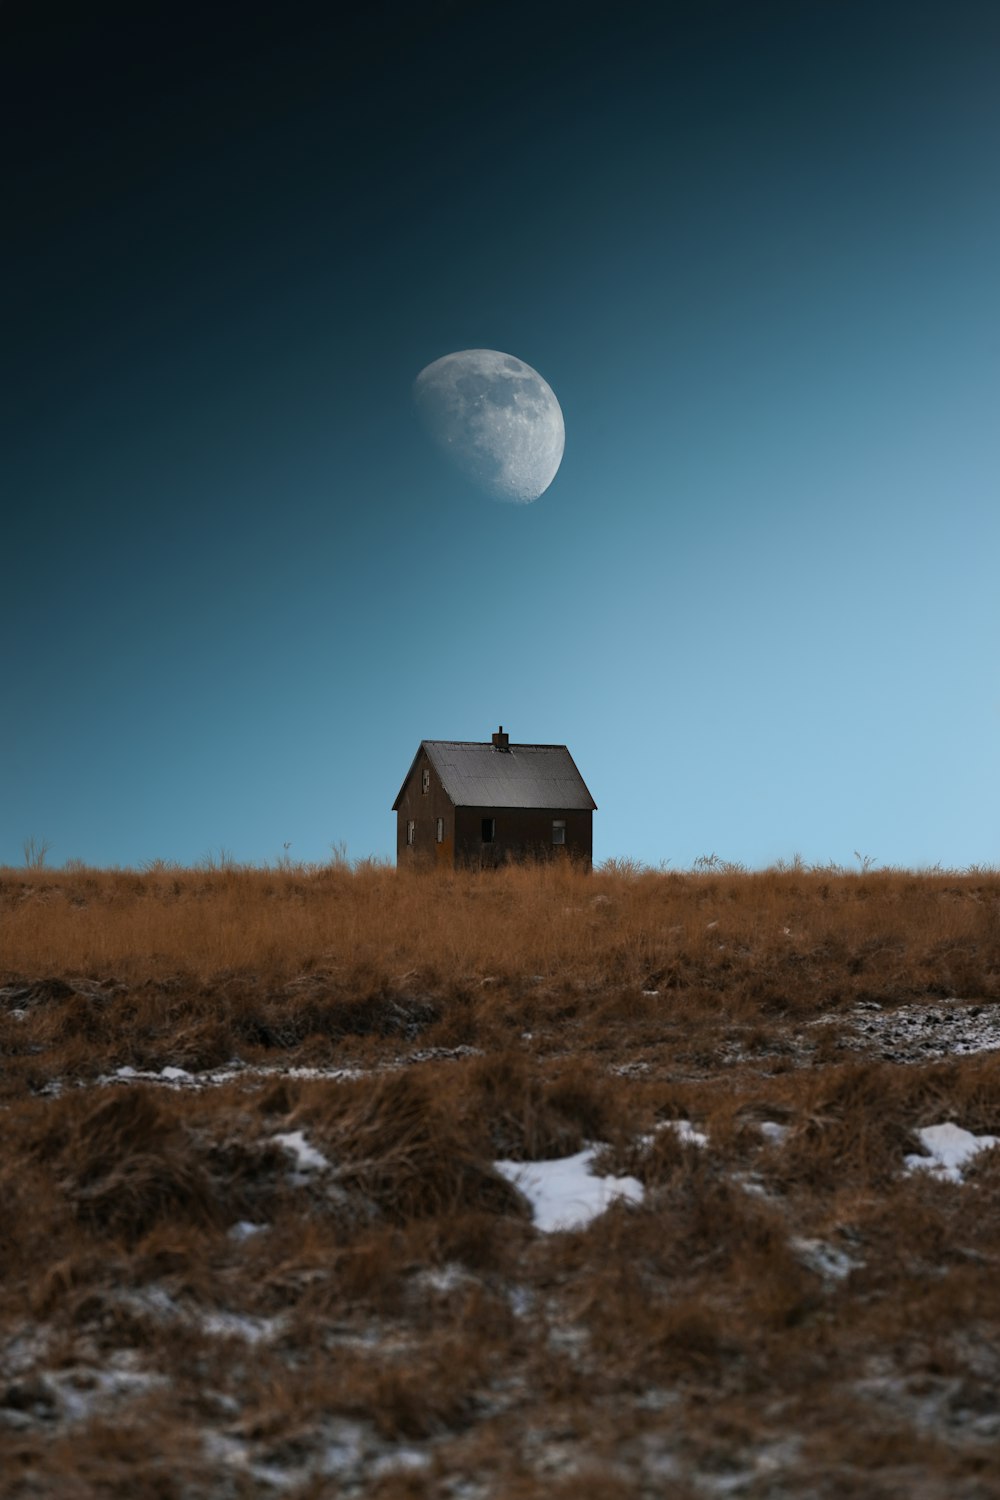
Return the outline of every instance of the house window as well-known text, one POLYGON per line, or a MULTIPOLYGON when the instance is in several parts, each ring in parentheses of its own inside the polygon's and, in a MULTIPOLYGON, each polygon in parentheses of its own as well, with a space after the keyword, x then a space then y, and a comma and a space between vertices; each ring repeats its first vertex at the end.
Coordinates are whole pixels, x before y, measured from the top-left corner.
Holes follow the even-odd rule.
POLYGON ((430 787, 430 773, 429 769, 425 768, 422 773, 422 790, 423 794, 428 794, 430 787))
POLYGON ((552 845, 565 845, 566 839, 566 820, 553 820, 552 829, 552 845))
POLYGON ((440 845, 444 839, 444 821, 443 817, 438 817, 436 821, 436 842, 440 845))
POLYGON ((415 839, 415 821, 410 819, 407 823, 406 841, 408 845, 413 846, 415 839))
POLYGON ((494 842, 495 836, 495 819, 491 818, 484 818, 482 821, 482 840, 485 844, 494 842))

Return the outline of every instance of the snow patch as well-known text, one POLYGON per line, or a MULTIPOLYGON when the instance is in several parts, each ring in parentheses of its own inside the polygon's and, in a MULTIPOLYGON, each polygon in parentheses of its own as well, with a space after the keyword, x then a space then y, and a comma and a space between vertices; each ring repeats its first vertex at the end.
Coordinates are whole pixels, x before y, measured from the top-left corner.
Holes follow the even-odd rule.
POLYGON ((851 1272, 859 1267, 860 1263, 854 1260, 843 1251, 822 1240, 799 1237, 792 1237, 789 1243, 799 1262, 826 1280, 838 1281, 845 1280, 851 1272))
POLYGON ((705 1148, 708 1144, 708 1136, 694 1127, 689 1120, 682 1120, 657 1121, 653 1127, 653 1132, 638 1136, 636 1143, 642 1150, 649 1150, 654 1144, 657 1134, 666 1130, 673 1132, 682 1144, 705 1148))
POLYGON ((531 1289, 516 1285, 509 1288, 507 1292, 508 1302, 514 1317, 523 1318, 533 1315, 536 1301, 535 1292, 531 1289))
POLYGON ((205 1333, 225 1338, 239 1338, 250 1344, 266 1342, 274 1338, 283 1326, 282 1319, 253 1317, 224 1311, 205 1314, 201 1320, 201 1327, 205 1333))
POLYGON ((119 1411, 131 1400, 167 1386, 166 1378, 138 1367, 133 1351, 115 1351, 105 1367, 78 1365, 51 1371, 39 1370, 21 1371, 26 1379, 9 1382, 3 1416, 5 1426, 26 1429, 40 1422, 47 1424, 56 1419, 73 1424, 89 1421, 99 1414, 119 1411), (18 1398, 14 1403, 10 1400, 12 1393, 18 1398))
POLYGON ((847 1045, 888 1061, 915 1062, 1000 1050, 1000 1004, 955 999, 927 1005, 911 1004, 888 1010, 871 1001, 859 1002, 848 1016, 832 1012, 812 1024, 834 1023, 848 1028, 847 1045))
POLYGON ((415 1448, 400 1447, 393 1452, 377 1457, 371 1467, 371 1476, 378 1478, 403 1473, 413 1473, 427 1468, 431 1461, 430 1455, 415 1448))
POLYGON ((462 1265, 450 1261, 444 1267, 432 1267, 419 1273, 416 1279, 421 1285, 440 1295, 447 1295, 466 1285, 472 1280, 462 1265))
POLYGON ((431 1456, 410 1443, 398 1444, 380 1441, 369 1425, 349 1418, 327 1417, 311 1435, 313 1452, 301 1462, 282 1465, 276 1462, 268 1444, 246 1439, 233 1432, 206 1431, 201 1439, 206 1456, 253 1483, 253 1493, 300 1491, 307 1486, 312 1493, 321 1479, 333 1480, 338 1484, 337 1493, 366 1494, 371 1479, 418 1472, 429 1467, 431 1456))
POLYGON ((644 1187, 635 1177, 594 1176, 592 1169, 598 1148, 589 1145, 584 1150, 565 1158, 537 1162, 497 1161, 494 1168, 516 1187, 529 1202, 536 1228, 545 1233, 582 1229, 617 1200, 642 1202, 644 1187))
POLYGON ((292 1177, 297 1181, 305 1181, 311 1172, 329 1170, 331 1165, 328 1159, 320 1152, 310 1145, 302 1131, 294 1131, 274 1135, 274 1140, 296 1159, 296 1169, 292 1177))
POLYGON ((228 1238, 236 1242, 242 1242, 268 1229, 270 1225, 245 1220, 241 1220, 233 1224, 228 1231, 228 1238))
POLYGON ((951 1122, 920 1128, 916 1133, 928 1155, 910 1154, 904 1159, 908 1171, 926 1170, 940 1179, 958 1183, 963 1181, 963 1168, 980 1152, 1000 1144, 1000 1138, 986 1135, 976 1136, 951 1122))
POLYGON ((682 1144, 694 1145, 702 1148, 708 1146, 708 1136, 694 1127, 688 1120, 664 1121, 662 1127, 672 1129, 682 1144))

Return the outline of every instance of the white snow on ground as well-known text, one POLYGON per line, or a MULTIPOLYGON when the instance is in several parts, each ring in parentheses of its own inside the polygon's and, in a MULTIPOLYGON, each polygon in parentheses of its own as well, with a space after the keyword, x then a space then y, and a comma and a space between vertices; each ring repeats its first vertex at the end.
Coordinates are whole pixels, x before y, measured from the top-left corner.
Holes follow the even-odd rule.
MULTIPOLYGON (((482 1055, 481 1049, 463 1045, 452 1048, 423 1048, 373 1068, 303 1066, 275 1064, 247 1064, 235 1057, 224 1067, 195 1072, 170 1064, 159 1069, 139 1069, 130 1065, 123 1065, 110 1074, 100 1075, 95 1082, 98 1087, 130 1083, 154 1084, 174 1090, 199 1091, 228 1084, 235 1081, 255 1085, 273 1078, 304 1080, 338 1081, 372 1077, 424 1062, 444 1062, 482 1055)), ((56 1095, 63 1086, 61 1080, 53 1080, 42 1092, 56 1095)), ((76 1087, 91 1087, 90 1081, 78 1081, 76 1087)))
POLYGON ((643 1196, 643 1185, 633 1177, 595 1176, 591 1170, 598 1150, 590 1146, 569 1157, 539 1162, 499 1161, 494 1163, 495 1168, 522 1193, 531 1205, 535 1227, 544 1233, 582 1229, 618 1199, 640 1203, 643 1196))
POLYGON ((981 1151, 1000 1144, 1000 1138, 986 1135, 976 1136, 951 1122, 920 1128, 916 1133, 929 1155, 910 1154, 905 1158, 907 1170, 925 1170, 944 1180, 959 1183, 963 1181, 963 1168, 981 1151))
POLYGON ((653 1145, 657 1133, 666 1130, 671 1130, 682 1144, 705 1148, 709 1142, 708 1136, 694 1127, 689 1120, 682 1119, 657 1122, 653 1128, 653 1133, 641 1135, 637 1139, 637 1144, 643 1149, 648 1149, 653 1145))
POLYGON ((681 1120, 665 1122, 661 1128, 668 1128, 674 1131, 681 1143, 704 1147, 708 1146, 708 1136, 691 1125, 689 1120, 681 1120))
POLYGON ((206 1453, 232 1471, 246 1476, 255 1483, 254 1493, 281 1492, 316 1486, 318 1479, 335 1479, 352 1494, 366 1493, 370 1479, 416 1472, 427 1468, 431 1462, 431 1454, 408 1443, 390 1443, 379 1438, 369 1424, 348 1418, 326 1417, 318 1434, 319 1452, 302 1464, 280 1464, 260 1456, 260 1445, 231 1433, 212 1431, 204 1433, 202 1440, 206 1453))
POLYGON ((910 1003, 894 1008, 884 1008, 875 1001, 860 1001, 849 1013, 831 1012, 809 1023, 809 1028, 832 1024, 844 1029, 844 1040, 848 1047, 894 1062, 917 1063, 936 1059, 1000 1050, 1000 1003, 954 999, 926 1005, 910 1003))
POLYGON ((258 1223, 247 1220, 239 1220, 228 1229, 228 1237, 237 1242, 241 1242, 267 1230, 269 1226, 263 1223, 258 1223))
POLYGON ((862 1262, 854 1260, 844 1251, 822 1240, 797 1236, 790 1239, 789 1244, 797 1259, 809 1269, 829 1281, 843 1281, 851 1271, 860 1267, 862 1262))
POLYGON ((371 1466, 372 1477, 379 1478, 396 1474, 413 1473, 428 1467, 431 1462, 431 1455, 413 1447, 400 1447, 394 1451, 377 1457, 371 1466))
POLYGON ((110 1351, 97 1362, 97 1355, 67 1364, 61 1339, 27 1323, 14 1336, 0 1344, 0 1393, 0 1433, 58 1421, 77 1423, 123 1408, 134 1398, 168 1386, 167 1378, 143 1368, 141 1353, 134 1349, 110 1351))
POLYGON ((254 1317, 223 1311, 204 1314, 200 1320, 202 1330, 206 1333, 226 1338, 239 1338, 249 1343, 267 1342, 275 1338, 283 1326, 283 1320, 279 1318, 268 1318, 254 1317))
POLYGON ((450 1262, 442 1267, 432 1267, 418 1274, 415 1280, 437 1294, 446 1295, 469 1284, 472 1279, 463 1266, 455 1262, 450 1262))
POLYGON ((318 1067, 267 1065, 256 1066, 244 1064, 236 1058, 225 1068, 193 1073, 181 1067, 165 1066, 159 1070, 141 1070, 129 1065, 120 1066, 113 1074, 99 1076, 97 1086, 106 1086, 117 1083, 139 1082, 165 1085, 174 1089, 189 1089, 202 1090, 209 1087, 218 1087, 236 1080, 254 1082, 276 1077, 295 1079, 336 1081, 371 1076, 374 1071, 347 1067, 322 1068, 318 1067))
POLYGON ((295 1178, 305 1178, 310 1172, 328 1170, 331 1164, 325 1156, 310 1145, 302 1131, 295 1131, 276 1134, 273 1139, 296 1159, 295 1178))

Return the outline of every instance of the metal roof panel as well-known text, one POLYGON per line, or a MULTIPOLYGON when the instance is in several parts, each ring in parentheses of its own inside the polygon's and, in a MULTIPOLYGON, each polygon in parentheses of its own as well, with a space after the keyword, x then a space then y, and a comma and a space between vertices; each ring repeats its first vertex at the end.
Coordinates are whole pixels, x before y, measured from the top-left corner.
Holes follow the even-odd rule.
POLYGON ((596 810, 596 804, 565 745, 510 744, 505 750, 488 743, 433 741, 422 741, 423 746, 440 778, 445 791, 456 806, 585 810, 596 810))

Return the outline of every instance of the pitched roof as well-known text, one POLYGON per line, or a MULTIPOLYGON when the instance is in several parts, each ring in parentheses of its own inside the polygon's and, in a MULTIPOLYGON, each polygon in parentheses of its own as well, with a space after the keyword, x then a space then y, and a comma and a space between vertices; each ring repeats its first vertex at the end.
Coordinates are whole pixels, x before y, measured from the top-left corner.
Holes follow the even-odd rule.
MULTIPOLYGON (((565 745, 510 744, 508 749, 499 749, 489 743, 438 741, 420 742, 439 777, 446 793, 456 806, 473 806, 536 809, 596 810, 596 805, 565 745)), ((398 806, 419 754, 419 749, 392 809, 398 806)))

